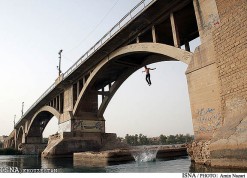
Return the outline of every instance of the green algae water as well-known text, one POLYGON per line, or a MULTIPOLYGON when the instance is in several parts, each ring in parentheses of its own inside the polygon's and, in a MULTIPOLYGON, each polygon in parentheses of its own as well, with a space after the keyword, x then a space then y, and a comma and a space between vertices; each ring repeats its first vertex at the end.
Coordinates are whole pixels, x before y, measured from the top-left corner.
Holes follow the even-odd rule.
POLYGON ((203 173, 214 172, 247 172, 247 170, 225 169, 217 169, 193 164, 188 156, 182 157, 178 157, 171 159, 156 159, 155 161, 141 162, 131 161, 133 162, 120 163, 108 165, 93 165, 81 163, 75 163, 72 158, 47 159, 43 159, 37 156, 21 155, 10 156, 8 155, 0 155, 0 172, 7 172, 10 170, 15 171, 15 169, 29 171, 34 171, 38 172, 43 170, 60 173, 172 173, 199 172, 203 173))

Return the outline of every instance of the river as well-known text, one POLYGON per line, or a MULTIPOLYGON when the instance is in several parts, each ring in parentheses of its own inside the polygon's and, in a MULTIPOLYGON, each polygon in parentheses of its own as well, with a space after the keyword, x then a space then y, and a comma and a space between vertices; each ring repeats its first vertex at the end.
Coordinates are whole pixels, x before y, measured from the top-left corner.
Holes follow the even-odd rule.
POLYGON ((74 162, 72 158, 47 159, 43 159, 37 156, 26 155, 22 155, 12 156, 5 155, 0 157, 0 172, 5 170, 9 170, 5 168, 13 167, 19 170, 23 170, 28 169, 32 171, 36 168, 39 172, 42 169, 49 170, 60 173, 179 173, 198 172, 202 173, 217 172, 247 172, 247 170, 225 169, 219 169, 211 168, 204 166, 196 165, 189 160, 191 159, 187 156, 183 157, 179 157, 171 159, 156 159, 156 161, 144 162, 137 162, 133 161, 122 164, 104 165, 92 165, 82 164, 74 162))

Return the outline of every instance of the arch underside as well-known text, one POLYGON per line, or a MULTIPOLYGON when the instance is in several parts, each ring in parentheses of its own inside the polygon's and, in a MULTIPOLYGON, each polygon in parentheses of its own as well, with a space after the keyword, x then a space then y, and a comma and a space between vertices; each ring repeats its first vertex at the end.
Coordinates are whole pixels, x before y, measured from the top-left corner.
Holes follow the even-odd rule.
POLYGON ((94 70, 91 74, 80 94, 74 108, 73 112, 75 117, 80 117, 81 113, 94 113, 97 118, 102 118, 106 108, 114 94, 127 78, 145 65, 163 61, 182 61, 188 65, 192 57, 192 53, 186 51, 181 49, 166 45, 162 44, 154 43, 141 43, 131 45, 121 48, 114 52, 102 61, 94 70), (95 106, 95 100, 91 99, 93 95, 97 95, 97 98, 99 93, 104 96, 101 104, 99 108, 95 106), (103 88, 108 85, 110 85, 109 91, 99 91, 103 88))
POLYGON ((49 122, 53 116, 54 116, 59 119, 60 115, 60 113, 55 109, 49 106, 44 106, 34 115, 28 128, 27 137, 42 137, 43 132, 49 122))

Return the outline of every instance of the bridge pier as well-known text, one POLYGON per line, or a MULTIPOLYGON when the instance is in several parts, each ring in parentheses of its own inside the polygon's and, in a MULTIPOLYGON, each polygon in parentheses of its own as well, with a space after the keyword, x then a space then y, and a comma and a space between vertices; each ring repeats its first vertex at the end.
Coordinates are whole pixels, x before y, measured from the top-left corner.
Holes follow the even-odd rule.
POLYGON ((71 132, 64 132, 53 135, 49 137, 48 145, 47 146, 44 151, 43 151, 41 156, 44 158, 68 157, 73 157, 73 153, 77 152, 92 151, 100 151, 108 142, 115 143, 117 142, 117 138, 116 134, 112 133, 88 132, 77 131, 73 131, 71 132))
POLYGON ((192 60, 189 65, 186 73, 188 82, 189 93, 191 104, 192 118, 194 130, 195 140, 189 148, 188 151, 192 159, 197 163, 210 165, 214 167, 243 168, 247 168, 247 157, 246 153, 247 149, 247 96, 246 83, 247 79, 242 68, 246 68, 246 64, 240 61, 246 61, 246 47, 243 47, 247 37, 246 22, 244 26, 242 22, 247 20, 246 10, 247 8, 247 2, 242 0, 236 1, 224 1, 218 0, 200 1, 194 0, 194 4, 198 27, 202 44, 196 50, 192 60))
POLYGON ((30 155, 41 155, 41 154, 46 147, 48 145, 45 143, 21 143, 23 144, 19 145, 19 150, 21 150, 23 154, 30 155))
POLYGON ((42 138, 43 140, 42 136, 33 137, 35 136, 31 137, 26 137, 26 141, 23 143, 32 144, 38 144, 42 143, 42 138))

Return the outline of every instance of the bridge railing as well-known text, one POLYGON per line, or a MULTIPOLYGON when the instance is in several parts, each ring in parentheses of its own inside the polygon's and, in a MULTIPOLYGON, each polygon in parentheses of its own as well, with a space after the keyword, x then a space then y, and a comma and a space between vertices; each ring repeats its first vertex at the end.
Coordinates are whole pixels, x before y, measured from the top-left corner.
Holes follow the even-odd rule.
POLYGON ((29 113, 37 104, 38 103, 52 90, 55 88, 56 85, 55 81, 41 96, 37 99, 25 113, 19 120, 15 125, 17 125, 21 120, 23 118, 28 114, 26 113, 29 113))
POLYGON ((123 28, 127 25, 141 13, 142 13, 151 2, 156 1, 154 0, 143 0, 139 3, 128 13, 109 31, 93 46, 77 61, 76 60, 75 64, 70 67, 64 74, 64 79, 68 77, 73 71, 77 69, 80 65, 81 64, 92 55, 100 48, 106 43, 114 36, 123 28))
MULTIPOLYGON (((112 38, 133 20, 147 8, 152 3, 156 1, 157 0, 143 0, 140 2, 130 11, 109 31, 93 46, 81 57, 63 74, 63 80, 65 79, 74 71, 86 60, 90 57, 99 49, 112 38)), ((23 118, 40 102, 43 98, 55 88, 56 84, 55 81, 41 96, 37 99, 25 113, 19 120, 16 124, 17 125, 21 120, 23 118)))

